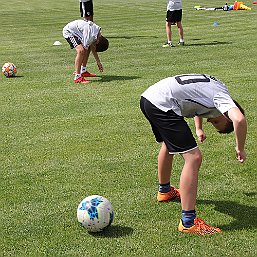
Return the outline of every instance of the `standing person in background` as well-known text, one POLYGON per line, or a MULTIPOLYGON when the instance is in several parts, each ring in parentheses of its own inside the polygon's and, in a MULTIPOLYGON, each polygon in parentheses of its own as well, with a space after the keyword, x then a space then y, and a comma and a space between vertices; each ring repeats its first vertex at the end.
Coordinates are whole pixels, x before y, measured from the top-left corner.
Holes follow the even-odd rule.
MULTIPOLYGON (((86 21, 92 21, 93 23, 93 0, 80 0, 80 13, 82 18, 86 21)), ((83 68, 83 64, 81 68, 81 69, 85 69, 82 71, 84 72, 84 76, 89 77, 95 77, 96 75, 97 74, 87 72, 86 69, 86 67, 83 68)), ((84 62, 87 63, 89 56, 89 55, 91 51, 91 47, 89 46, 88 50, 85 53, 85 55, 84 62)), ((73 74, 76 74, 76 71, 74 71, 73 74)))
POLYGON ((172 34, 171 25, 175 25, 176 24, 177 26, 180 39, 178 44, 183 46, 184 44, 184 35, 182 23, 182 0, 168 0, 167 3, 166 25, 167 43, 164 44, 163 47, 172 47, 172 34))
POLYGON ((93 0, 80 0, 80 9, 81 17, 85 18, 83 19, 86 20, 93 21, 93 14, 94 16, 93 9, 93 0))

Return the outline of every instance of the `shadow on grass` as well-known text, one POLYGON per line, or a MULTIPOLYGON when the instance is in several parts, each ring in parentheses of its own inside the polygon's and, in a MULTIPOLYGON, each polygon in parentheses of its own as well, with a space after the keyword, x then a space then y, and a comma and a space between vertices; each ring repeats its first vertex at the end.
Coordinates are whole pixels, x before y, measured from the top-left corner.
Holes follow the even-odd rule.
POLYGON ((16 76, 9 77, 6 79, 12 79, 25 77, 21 75, 14 75, 16 76))
POLYGON ((141 38, 159 38, 156 36, 127 36, 123 35, 121 36, 107 36, 108 39, 112 39, 110 38, 117 39, 126 39, 141 38))
POLYGON ((230 216, 234 218, 234 220, 232 223, 224 225, 219 225, 220 228, 225 231, 226 230, 233 230, 252 229, 256 229, 257 227, 257 207, 249 206, 237 203, 238 202, 229 201, 225 201, 205 200, 197 200, 197 203, 202 204, 206 204, 215 205, 214 210, 225 214, 230 216))
POLYGON ((91 81, 111 82, 109 81, 122 81, 131 80, 139 78, 138 76, 123 76, 107 75, 99 75, 101 76, 97 76, 95 79, 91 78, 90 77, 91 81))
POLYGON ((244 194, 249 197, 253 197, 257 195, 257 192, 248 192, 250 193, 247 192, 245 193, 244 194))
MULTIPOLYGON (((185 46, 208 46, 221 45, 225 45, 232 44, 232 42, 225 42, 217 41, 213 41, 211 42, 206 42, 192 43, 188 43, 186 42, 185 46)), ((201 39, 193 39, 197 41, 201 39)))
POLYGON ((133 229, 129 227, 125 227, 116 225, 112 225, 110 226, 101 232, 97 233, 88 233, 91 235, 95 237, 115 238, 128 236, 129 235, 133 233, 133 229))

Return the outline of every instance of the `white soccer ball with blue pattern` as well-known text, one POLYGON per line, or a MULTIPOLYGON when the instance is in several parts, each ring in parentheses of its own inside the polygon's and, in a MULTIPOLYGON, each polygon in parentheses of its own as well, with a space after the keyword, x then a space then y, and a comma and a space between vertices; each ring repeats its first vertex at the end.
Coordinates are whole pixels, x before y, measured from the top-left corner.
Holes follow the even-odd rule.
POLYGON ((114 213, 112 205, 107 199, 101 196, 97 195, 93 195, 87 197, 82 200, 78 206, 77 211, 77 218, 80 224, 84 227, 90 232, 98 232, 102 231, 113 223, 114 213))

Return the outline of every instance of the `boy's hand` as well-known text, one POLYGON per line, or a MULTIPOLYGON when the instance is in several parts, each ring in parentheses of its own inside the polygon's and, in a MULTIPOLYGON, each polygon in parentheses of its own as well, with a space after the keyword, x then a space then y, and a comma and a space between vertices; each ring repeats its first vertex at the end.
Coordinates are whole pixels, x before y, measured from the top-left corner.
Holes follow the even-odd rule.
POLYGON ((202 128, 202 126, 203 118, 198 116, 195 116, 194 119, 196 131, 196 134, 198 138, 199 142, 203 143, 203 142, 206 138, 206 136, 202 128))
POLYGON ((97 65, 100 72, 103 72, 103 67, 101 63, 102 62, 97 62, 97 65))
POLYGON ((206 136, 202 129, 197 129, 196 132, 197 138, 198 136, 198 141, 202 143, 203 143, 203 142, 206 138, 206 136))
POLYGON ((236 147, 236 157, 239 162, 243 163, 246 159, 246 152, 244 151, 239 151, 236 147))

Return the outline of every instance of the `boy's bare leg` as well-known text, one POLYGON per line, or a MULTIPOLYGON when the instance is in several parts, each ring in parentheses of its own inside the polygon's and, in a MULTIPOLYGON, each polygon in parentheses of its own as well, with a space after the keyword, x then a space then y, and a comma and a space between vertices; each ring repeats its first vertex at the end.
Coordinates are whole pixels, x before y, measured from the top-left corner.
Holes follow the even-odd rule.
POLYGON ((180 181, 180 192, 181 198, 182 210, 195 210, 196 202, 197 191, 198 181, 198 176, 200 165, 201 167, 202 158, 200 150, 197 148, 189 152, 182 154, 181 154, 185 161, 183 169, 181 174, 180 181))
POLYGON ((181 20, 180 22, 177 22, 177 26, 179 34, 180 40, 181 41, 183 42, 184 40, 184 35, 183 28, 181 20))
POLYGON ((85 52, 82 64, 83 67, 86 67, 87 66, 88 58, 89 60, 89 55, 91 51, 90 46, 85 52))
POLYGON ((173 155, 169 154, 168 150, 165 144, 166 143, 162 143, 162 146, 159 153, 158 158, 158 173, 159 183, 161 184, 165 184, 169 182, 170 182, 171 171, 173 158, 173 155))
POLYGON ((171 24, 170 22, 166 22, 166 30, 167 38, 168 42, 171 42, 172 41, 172 37, 171 24))
POLYGON ((81 66, 84 60, 85 50, 82 45, 78 45, 75 49, 76 49, 77 54, 75 58, 75 70, 76 74, 80 74, 81 72, 81 66))

